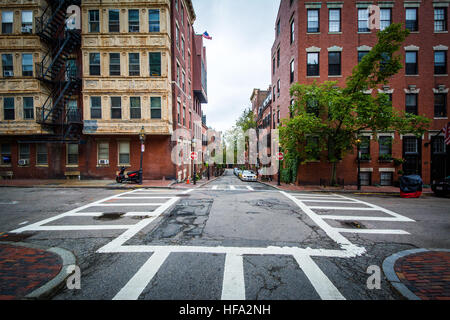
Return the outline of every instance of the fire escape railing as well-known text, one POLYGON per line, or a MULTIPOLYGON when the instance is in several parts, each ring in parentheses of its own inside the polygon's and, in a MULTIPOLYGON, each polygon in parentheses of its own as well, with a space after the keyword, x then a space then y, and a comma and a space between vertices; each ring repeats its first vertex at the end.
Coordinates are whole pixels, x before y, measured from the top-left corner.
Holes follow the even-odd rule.
POLYGON ((61 142, 79 140, 81 134, 82 124, 82 117, 78 107, 74 109, 70 107, 68 102, 73 95, 79 95, 79 91, 81 87, 81 71, 74 64, 68 63, 68 59, 79 50, 81 42, 81 36, 79 30, 71 29, 66 28, 66 14, 68 7, 74 4, 79 5, 82 1, 66 0, 48 0, 48 5, 41 16, 36 18, 36 32, 44 42, 46 42, 50 48, 41 61, 35 64, 36 73, 36 77, 50 88, 51 93, 42 105, 36 109, 36 121, 41 125, 52 128, 55 134, 61 138, 61 142))

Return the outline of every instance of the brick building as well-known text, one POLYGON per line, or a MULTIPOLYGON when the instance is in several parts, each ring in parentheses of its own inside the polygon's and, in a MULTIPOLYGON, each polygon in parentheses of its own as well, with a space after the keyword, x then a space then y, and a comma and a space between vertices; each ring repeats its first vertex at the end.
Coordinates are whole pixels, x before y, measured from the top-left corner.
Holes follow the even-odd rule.
POLYGON ((192 135, 201 141, 201 104, 207 102, 206 87, 206 55, 201 36, 194 33, 195 14, 191 0, 140 0, 136 1, 92 0, 2 0, 0 4, 1 29, 0 36, 0 53, 2 57, 2 72, 0 79, 0 141, 1 155, 0 172, 4 175, 12 173, 15 178, 58 178, 71 176, 89 178, 113 178, 121 166, 139 170, 141 149, 139 135, 142 129, 146 136, 143 163, 143 179, 184 179, 192 172, 189 164, 177 166, 171 161, 172 151, 177 142, 190 143, 192 135), (173 138, 172 133, 179 128, 186 129, 180 142, 173 138), (178 110, 180 106, 184 115, 181 123, 178 110))
MULTIPOLYGON (((376 140, 370 132, 363 133, 361 179, 363 184, 391 185, 398 179, 399 171, 408 174, 416 173, 421 175, 426 184, 450 174, 450 148, 445 146, 442 135, 437 134, 448 121, 448 92, 450 85, 448 74, 448 50, 450 43, 448 31, 448 13, 450 0, 430 0, 360 1, 354 0, 330 1, 281 0, 278 14, 275 24, 275 39, 272 49, 272 121, 277 128, 281 119, 290 117, 289 107, 292 103, 289 91, 292 84, 296 82, 310 84, 314 82, 337 81, 339 85, 344 85, 353 68, 374 45, 377 41, 376 34, 377 30, 369 28, 369 14, 367 9, 370 4, 380 7, 380 27, 384 28, 391 23, 403 23, 411 32, 401 49, 405 68, 392 78, 389 85, 381 87, 377 90, 390 94, 394 108, 425 116, 433 120, 429 130, 420 140, 408 134, 402 136, 395 132, 379 133, 376 140), (401 164, 393 159, 403 159, 407 161, 401 164)), ((301 165, 298 171, 298 182, 306 184, 317 184, 322 180, 329 180, 331 167, 325 160, 301 165)), ((352 184, 357 183, 357 153, 345 157, 338 165, 338 178, 352 184)))

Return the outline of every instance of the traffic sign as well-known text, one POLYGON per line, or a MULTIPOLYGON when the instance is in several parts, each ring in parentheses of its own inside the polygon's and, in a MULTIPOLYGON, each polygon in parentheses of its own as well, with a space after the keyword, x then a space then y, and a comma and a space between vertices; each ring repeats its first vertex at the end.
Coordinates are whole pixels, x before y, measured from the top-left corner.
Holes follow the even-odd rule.
POLYGON ((284 154, 282 152, 278 152, 280 153, 277 153, 277 159, 281 161, 284 159, 284 154))
POLYGON ((192 159, 190 160, 197 160, 198 156, 198 153, 196 152, 191 152, 190 158, 192 159))

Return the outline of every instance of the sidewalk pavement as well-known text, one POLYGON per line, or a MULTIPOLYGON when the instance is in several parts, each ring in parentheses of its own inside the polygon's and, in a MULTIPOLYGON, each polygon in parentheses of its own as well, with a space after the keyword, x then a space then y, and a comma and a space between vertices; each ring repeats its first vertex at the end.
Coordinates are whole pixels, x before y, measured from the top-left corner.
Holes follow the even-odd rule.
POLYGON ((389 257, 383 262, 383 271, 393 287, 402 295, 407 299, 412 300, 450 300, 450 250, 446 249, 415 249, 400 252, 389 257))
POLYGON ((0 187, 30 187, 53 188, 100 188, 123 189, 146 188, 191 188, 200 187, 215 180, 215 177, 211 177, 210 180, 204 178, 196 182, 195 186, 191 180, 189 185, 186 182, 178 183, 174 180, 144 180, 142 186, 134 183, 124 183, 120 184, 113 180, 92 180, 64 179, 20 179, 0 180, 0 187))
MULTIPOLYGON (((297 186, 293 184, 289 184, 281 183, 281 187, 277 185, 277 181, 272 181, 268 182, 260 182, 267 185, 284 191, 313 192, 337 192, 354 193, 358 193, 365 194, 363 193, 373 194, 377 193, 386 194, 395 194, 400 195, 400 188, 391 186, 362 186, 361 190, 357 190, 357 186, 353 185, 342 186, 336 187, 329 187, 313 185, 297 186)), ((423 188, 423 194, 433 194, 431 188, 423 188)))
POLYGON ((67 271, 68 265, 75 265, 75 257, 68 251, 58 248, 52 248, 48 249, 35 245, 5 241, 9 237, 1 237, 0 248, 0 300, 44 299, 49 298, 64 284, 69 275, 67 271))

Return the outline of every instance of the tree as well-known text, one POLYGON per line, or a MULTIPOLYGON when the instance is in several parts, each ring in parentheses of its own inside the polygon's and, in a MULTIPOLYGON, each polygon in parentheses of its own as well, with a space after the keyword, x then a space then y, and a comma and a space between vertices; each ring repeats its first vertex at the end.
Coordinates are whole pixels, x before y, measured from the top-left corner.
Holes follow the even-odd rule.
POLYGON ((337 168, 337 163, 357 146, 359 136, 361 132, 368 131, 373 133, 395 131, 402 133, 412 133, 420 137, 427 129, 430 120, 425 117, 413 115, 394 109, 387 94, 381 93, 375 95, 367 94, 368 90, 376 91, 380 86, 388 84, 389 80, 402 68, 401 57, 395 54, 410 33, 399 24, 393 24, 377 34, 378 42, 374 47, 353 70, 344 87, 338 87, 336 82, 329 81, 319 84, 315 82, 311 85, 294 84, 291 88, 290 92, 295 102, 291 108, 292 118, 283 120, 280 129, 280 143, 287 152, 286 159, 296 159, 300 164, 317 158, 324 151, 328 152, 328 161, 332 164, 331 177, 331 185, 336 184, 337 168))

